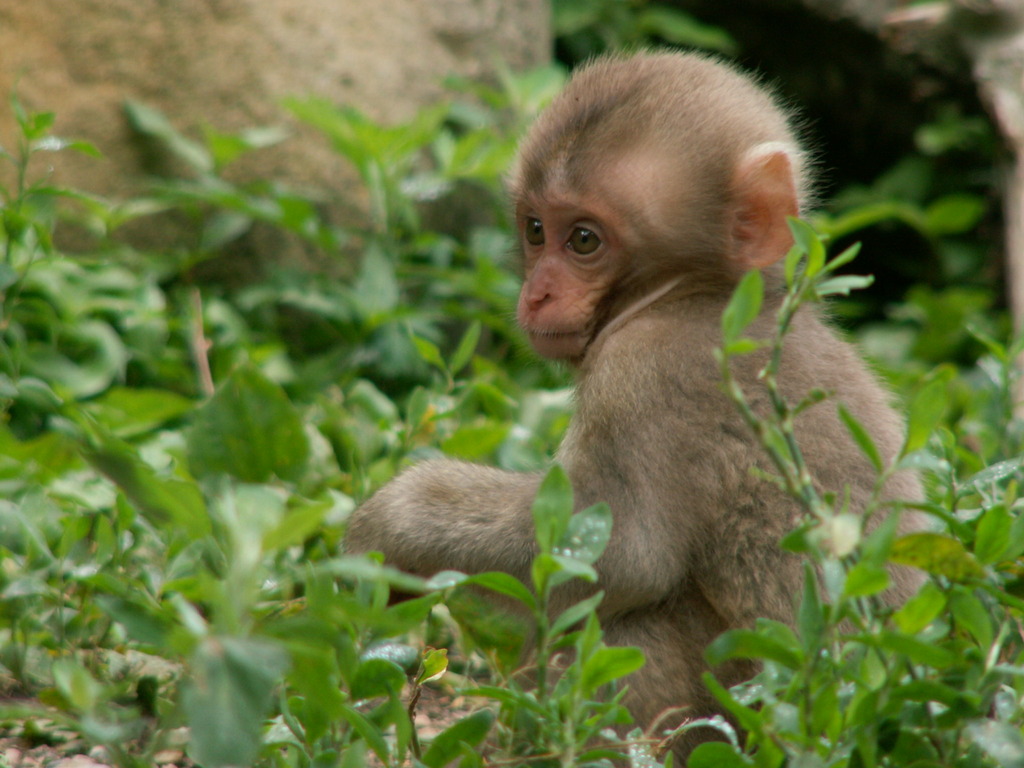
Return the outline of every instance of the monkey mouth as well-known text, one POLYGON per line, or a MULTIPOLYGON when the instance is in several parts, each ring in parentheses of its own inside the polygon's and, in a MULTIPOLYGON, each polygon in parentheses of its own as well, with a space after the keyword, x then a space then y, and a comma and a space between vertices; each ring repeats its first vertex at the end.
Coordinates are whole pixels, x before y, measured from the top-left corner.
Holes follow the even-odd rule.
POLYGON ((568 359, 579 358, 584 352, 589 341, 589 334, 584 330, 535 329, 527 330, 531 344, 536 352, 542 356, 552 359, 568 359))

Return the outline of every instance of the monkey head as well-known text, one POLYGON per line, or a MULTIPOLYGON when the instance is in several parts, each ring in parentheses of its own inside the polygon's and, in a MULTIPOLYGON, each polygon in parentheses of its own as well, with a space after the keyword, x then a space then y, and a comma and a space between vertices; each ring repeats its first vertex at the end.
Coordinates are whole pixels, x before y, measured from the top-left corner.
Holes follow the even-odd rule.
POLYGON ((765 91, 731 69, 704 57, 666 54, 632 58, 607 57, 577 71, 559 97, 541 115, 522 142, 510 183, 524 276, 516 316, 538 354, 579 364, 596 336, 672 290, 728 291, 746 269, 767 267, 782 257, 793 243, 785 218, 798 215, 803 191, 802 158, 785 114, 765 91))

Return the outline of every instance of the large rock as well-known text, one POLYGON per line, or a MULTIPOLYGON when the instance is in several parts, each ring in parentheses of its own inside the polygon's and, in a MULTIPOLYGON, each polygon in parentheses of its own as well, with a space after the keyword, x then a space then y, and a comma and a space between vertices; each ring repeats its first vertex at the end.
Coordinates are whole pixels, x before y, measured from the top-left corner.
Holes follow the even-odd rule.
MULTIPOLYGON (((280 105, 282 96, 313 94, 358 107, 381 121, 402 121, 443 95, 442 78, 452 74, 481 78, 499 61, 520 69, 543 63, 550 54, 549 0, 173 0, 0 0, 0 92, 5 98, 15 87, 27 108, 57 112, 56 134, 92 141, 105 155, 103 161, 67 154, 56 165, 56 181, 103 195, 124 196, 139 192, 154 166, 128 125, 123 108, 126 99, 136 99, 164 111, 175 127, 195 136, 204 123, 226 132, 255 126, 284 124, 299 136, 247 159, 237 171, 243 177, 261 176, 332 192, 346 185, 352 174, 321 140, 305 140, 310 130, 292 120, 280 105)), ((0 144, 13 144, 14 125, 8 109, 0 109, 0 144)))

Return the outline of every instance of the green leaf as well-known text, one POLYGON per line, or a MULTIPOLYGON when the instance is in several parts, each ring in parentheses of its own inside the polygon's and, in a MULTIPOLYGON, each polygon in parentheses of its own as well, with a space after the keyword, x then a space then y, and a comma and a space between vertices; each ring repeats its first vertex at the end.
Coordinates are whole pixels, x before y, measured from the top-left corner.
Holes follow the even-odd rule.
POLYGON ((818 296, 823 298, 837 295, 848 296, 851 291, 862 290, 870 286, 874 281, 874 277, 869 275, 841 275, 823 281, 816 286, 815 291, 818 296))
POLYGON ((130 637, 139 642, 159 647, 164 646, 171 636, 175 627, 169 618, 161 614, 152 606, 144 605, 141 596, 130 600, 111 595, 97 594, 95 598, 97 604, 108 616, 121 625, 130 637))
POLYGON ((1010 723, 1000 722, 989 719, 979 719, 969 724, 966 729, 968 738, 993 758, 1000 768, 1024 768, 1024 736, 1018 726, 1010 723))
POLYGON ((732 659, 761 659, 774 661, 790 669, 798 669, 801 663, 801 654, 798 649, 790 646, 777 639, 756 631, 743 629, 738 629, 725 632, 709 644, 705 652, 705 656, 713 667, 732 659))
POLYGON ((134 437, 151 431, 170 420, 178 418, 193 408, 193 401, 169 390, 121 387, 113 387, 101 396, 83 405, 82 408, 114 435, 124 438, 134 437))
POLYGON ((542 553, 535 558, 531 568, 531 573, 535 589, 540 592, 547 583, 554 588, 575 578, 579 578, 592 583, 597 581, 596 571, 589 565, 574 558, 542 553))
POLYGON ((754 764, 749 759, 738 752, 736 748, 729 744, 721 742, 706 742, 697 746, 690 756, 686 764, 688 768, 746 768, 754 764))
POLYGON ((557 554, 577 559, 588 564, 593 564, 603 553, 611 535, 613 522, 611 511, 607 504, 602 502, 572 515, 569 521, 566 533, 558 544, 556 550, 557 554))
POLYGON ((946 605, 946 594, 932 582, 928 581, 921 588, 916 595, 911 598, 892 616, 900 630, 907 634, 916 634, 922 630, 938 617, 946 605))
POLYGON ((1024 465, 1024 455, 1013 459, 995 463, 979 471, 966 480, 958 491, 959 497, 976 492, 983 492, 995 486, 1003 480, 1016 474, 1024 465))
POLYGON ((885 590, 890 584, 889 572, 883 567, 866 562, 860 562, 850 569, 844 585, 844 594, 848 597, 863 597, 877 594, 885 590))
POLYGON ((353 285, 353 300, 364 318, 374 319, 379 315, 388 316, 398 307, 400 299, 400 290, 393 262, 381 244, 372 240, 364 250, 359 270, 353 285))
POLYGON ((900 537, 893 544, 890 556, 891 561, 898 564, 917 567, 936 575, 944 576, 958 582, 983 576, 984 571, 971 554, 966 551, 963 545, 958 539, 932 532, 919 532, 900 537))
POLYGON ((564 469, 555 464, 548 472, 541 484, 532 506, 532 512, 538 545, 542 553, 550 553, 565 534, 573 511, 573 490, 564 469))
POLYGON ((444 675, 448 668, 448 664, 447 649, 431 649, 424 654, 421 673, 417 679, 417 684, 421 685, 427 682, 438 679, 444 675))
POLYGON ((415 335, 410 336, 420 358, 446 375, 448 375, 448 369, 443 359, 438 346, 431 341, 415 335))
POLYGON ((584 662, 580 686, 589 698, 601 686, 622 678, 641 668, 645 661, 643 653, 638 648, 630 647, 600 647, 584 662))
POLYGON ((760 722, 760 713, 740 703, 733 695, 731 691, 718 682, 710 672, 705 672, 702 676, 702 680, 710 693, 720 702, 727 712, 731 714, 743 729, 753 732, 759 730, 760 722))
POLYGON ((448 438, 442 442, 441 447, 446 454, 455 457, 469 460, 485 458, 490 455, 503 443, 512 427, 510 422, 495 420, 487 420, 480 423, 474 423, 462 425, 448 438))
POLYGON ((826 252, 820 237, 808 223, 800 219, 790 218, 788 223, 795 240, 796 248, 806 256, 805 274, 809 277, 813 277, 821 271, 825 263, 826 252))
POLYGON ((299 413, 279 386, 268 379, 254 366, 246 364, 237 368, 219 388, 212 398, 195 413, 187 438, 189 464, 195 474, 205 477, 225 473, 245 482, 265 482, 276 476, 285 480, 297 480, 305 469, 309 446, 299 413))
POLYGON ((968 631, 978 643, 982 650, 987 652, 993 643, 994 635, 991 617, 981 600, 973 593, 962 588, 957 588, 950 597, 950 608, 954 618, 959 627, 968 631))
POLYGON ((553 18, 553 29, 559 35, 566 36, 580 31, 586 27, 595 23, 600 19, 601 8, 590 0, 562 0, 552 4, 553 18))
POLYGON ((883 632, 879 637, 878 641, 881 646, 889 650, 902 655, 915 664, 921 664, 938 669, 943 669, 953 666, 960 660, 957 654, 940 646, 911 637, 890 632, 883 632))
POLYGON ((474 575, 466 579, 465 583, 483 587, 512 598, 520 602, 532 610, 536 607, 536 601, 532 592, 517 579, 508 574, 500 572, 489 572, 481 574, 474 575))
POLYGON ((212 636, 203 639, 189 662, 189 672, 182 696, 182 703, 190 731, 189 756, 198 763, 209 767, 249 765, 256 760, 262 745, 262 724, 272 701, 272 693, 288 665, 288 657, 278 646, 262 639, 212 636))
POLYGON ((453 376, 458 375, 461 370, 469 363, 475 351, 480 339, 482 326, 480 320, 475 320, 467 329, 451 358, 449 369, 453 376))
POLYGON ((125 104, 125 109, 129 122, 134 130, 161 141, 167 149, 200 173, 211 173, 214 169, 213 157, 199 144, 187 138, 173 127, 164 114, 158 110, 133 100, 128 100, 125 104))
POLYGON ((723 345, 727 348, 739 340, 743 332, 758 315, 762 306, 764 287, 763 278, 759 270, 750 270, 743 278, 734 292, 721 318, 723 345))
POLYGON ((815 569, 809 562, 805 562, 804 567, 805 576, 803 592, 797 615, 797 626, 804 650, 809 653, 821 646, 826 622, 817 575, 815 569))
POLYGON ((463 745, 476 748, 486 737, 494 723, 494 713, 487 709, 482 709, 460 720, 440 733, 433 741, 422 757, 422 763, 431 768, 440 768, 454 762, 462 753, 463 745))
MULTIPOLYGON (((637 18, 637 29, 646 37, 656 37, 675 45, 699 48, 732 55, 738 51, 738 44, 725 30, 717 26, 704 24, 693 17, 673 7, 652 4, 643 8, 637 18)), ((555 3, 556 7, 563 3, 555 3)))
POLYGON ((978 522, 973 548, 975 555, 981 563, 994 563, 1002 559, 1011 542, 1010 535, 1014 520, 1003 504, 997 504, 984 512, 978 522))
POLYGON ((574 604, 559 614, 552 623, 550 630, 551 636, 558 636, 589 616, 595 613, 604 596, 603 591, 598 593, 574 604))
POLYGON ((899 686, 893 690, 893 695, 899 699, 926 702, 938 702, 948 707, 955 706, 962 697, 962 693, 951 687, 931 680, 913 680, 908 683, 899 686))
POLYGON ((747 338, 741 338, 724 346, 723 350, 726 356, 731 357, 739 356, 753 353, 767 345, 767 341, 760 341, 747 338))
POLYGON ((321 526, 325 516, 335 507, 330 500, 304 503, 294 509, 289 510, 282 520, 275 526, 264 534, 261 549, 265 552, 274 552, 302 543, 316 532, 321 526))
POLYGON ((939 237, 967 233, 976 226, 984 215, 987 208, 987 201, 982 196, 967 194, 951 194, 940 198, 929 205, 925 211, 924 224, 930 235, 939 237))
POLYGON ((829 272, 834 272, 843 266, 851 262, 858 256, 861 249, 861 243, 857 242, 844 250, 838 255, 829 261, 827 266, 829 272))
POLYGON ((908 413, 907 436, 901 455, 905 456, 918 450, 925 446, 931 434, 944 416, 948 400, 946 376, 935 376, 917 392, 911 401, 908 413))
POLYGON ((373 751, 382 763, 387 764, 389 757, 388 746, 380 729, 376 723, 372 722, 352 706, 345 704, 340 708, 340 715, 367 744, 373 751))
POLYGON ((402 668, 394 661, 387 658, 370 658, 359 664, 351 686, 351 694, 354 699, 370 699, 376 697, 396 697, 401 693, 406 681, 406 675, 402 668))
POLYGON ((207 535, 211 530, 206 505, 199 487, 191 480, 159 476, 155 470, 143 461, 136 451, 128 445, 114 438, 102 439, 99 445, 83 449, 83 455, 90 464, 116 484, 147 519, 162 530, 172 527, 181 529, 194 539, 207 535))
POLYGON ((103 688, 100 683, 96 681, 86 668, 71 658, 59 658, 53 662, 51 669, 55 686, 67 702, 76 712, 88 715, 93 712, 100 700, 103 693, 103 688))

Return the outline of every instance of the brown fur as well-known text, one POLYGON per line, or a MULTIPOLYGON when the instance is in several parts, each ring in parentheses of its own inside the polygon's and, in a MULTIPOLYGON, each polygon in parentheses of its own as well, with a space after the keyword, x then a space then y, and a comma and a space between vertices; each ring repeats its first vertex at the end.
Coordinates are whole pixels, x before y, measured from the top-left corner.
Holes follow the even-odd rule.
MULTIPOLYGON (((749 626, 757 616, 790 621, 803 576, 799 560, 777 546, 802 513, 793 501, 749 470, 770 467, 755 438, 721 390, 713 351, 720 343, 719 320, 733 286, 747 264, 775 261, 785 252, 785 217, 803 192, 802 161, 784 116, 763 91, 727 67, 693 55, 643 54, 597 61, 578 73, 525 139, 511 186, 519 217, 543 217, 549 205, 581 206, 579 219, 607 239, 600 263, 580 266, 553 230, 528 259, 525 291, 545 258, 569 289, 600 286, 590 308, 585 349, 569 359, 577 366, 577 411, 556 457, 572 480, 578 509, 604 500, 613 512, 612 538, 597 567, 605 598, 599 611, 608 643, 641 646, 648 664, 629 678, 628 706, 644 726, 666 708, 689 704, 691 717, 716 711, 700 680, 705 645, 725 629, 749 626), (623 310, 629 303, 677 277, 681 282, 634 314, 623 310), (753 151, 775 153, 774 172, 750 160, 753 151), (772 254, 746 253, 760 243, 771 243, 772 254), (609 210, 607 222, 592 211, 609 210)), ((535 549, 530 508, 541 477, 440 459, 411 467, 355 511, 346 540, 350 551, 382 550, 389 563, 413 572, 503 570, 527 582, 535 549)), ((814 387, 832 392, 864 424, 888 459, 898 452, 903 429, 884 392, 850 346, 834 336, 812 307, 799 312, 786 345, 779 381, 785 395, 795 402, 814 387)), ((854 508, 864 506, 876 475, 838 420, 833 401, 807 409, 796 426, 804 456, 822 488, 839 492, 849 486, 854 508)), ((559 322, 559 284, 519 311, 525 327, 559 322)), ((757 355, 738 360, 734 374, 762 412, 768 407, 757 374, 764 361, 757 355)), ((769 338, 782 291, 769 270, 769 295, 750 335, 769 338)), ((887 487, 889 497, 916 499, 921 492, 914 477, 900 474, 887 487)), ((889 597, 903 600, 916 588, 916 577, 897 571, 889 597)), ((747 663, 717 671, 725 684, 737 683, 754 671, 747 663)), ((561 589, 561 606, 580 599, 594 587, 576 582, 561 589)), ((675 747, 681 761, 705 734, 693 734, 675 747)))

